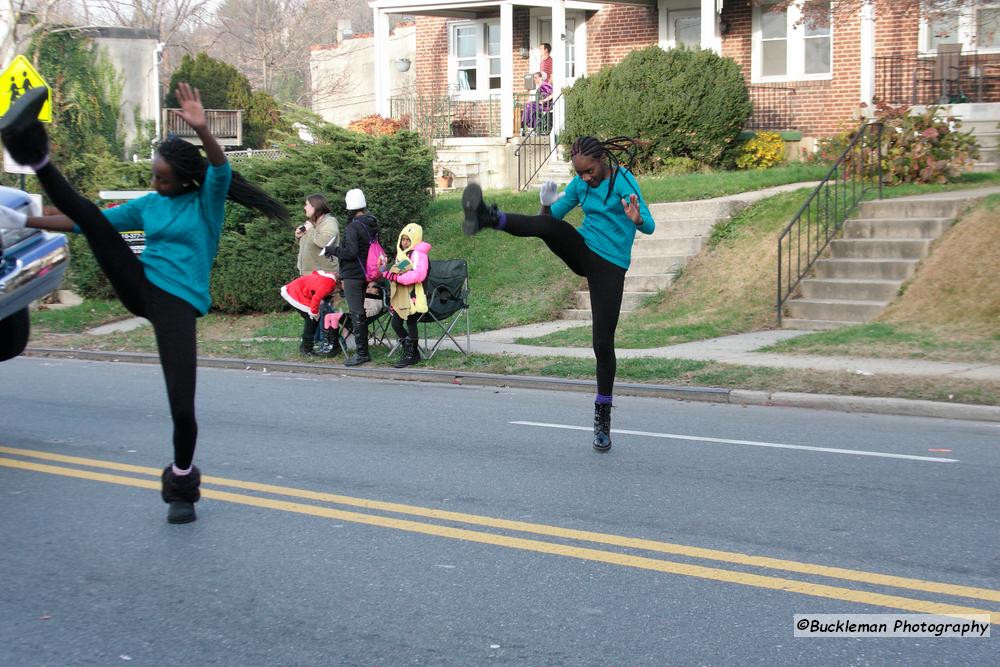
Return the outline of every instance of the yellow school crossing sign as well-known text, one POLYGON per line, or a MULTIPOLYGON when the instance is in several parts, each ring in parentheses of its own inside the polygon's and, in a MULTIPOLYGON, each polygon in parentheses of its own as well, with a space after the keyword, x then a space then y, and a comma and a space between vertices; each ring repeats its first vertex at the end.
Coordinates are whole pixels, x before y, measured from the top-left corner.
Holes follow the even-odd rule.
MULTIPOLYGON (((4 114, 16 99, 32 88, 37 87, 47 87, 47 85, 28 60, 22 55, 18 55, 0 75, 0 115, 4 114)), ((52 113, 51 108, 51 99, 47 99, 42 107, 38 117, 42 122, 51 122, 52 113)))

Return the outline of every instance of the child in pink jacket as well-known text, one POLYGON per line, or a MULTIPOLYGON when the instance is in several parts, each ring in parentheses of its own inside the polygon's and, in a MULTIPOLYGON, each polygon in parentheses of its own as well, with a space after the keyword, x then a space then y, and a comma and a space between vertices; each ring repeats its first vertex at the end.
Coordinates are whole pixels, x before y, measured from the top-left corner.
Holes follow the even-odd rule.
POLYGON ((401 368, 418 363, 421 359, 418 347, 419 338, 417 324, 420 315, 427 312, 428 306, 422 283, 426 278, 429 267, 428 254, 431 248, 430 244, 422 240, 422 226, 412 223, 403 228, 398 238, 396 260, 383 275, 390 281, 390 296, 391 324, 399 338, 403 356, 392 366, 401 368))

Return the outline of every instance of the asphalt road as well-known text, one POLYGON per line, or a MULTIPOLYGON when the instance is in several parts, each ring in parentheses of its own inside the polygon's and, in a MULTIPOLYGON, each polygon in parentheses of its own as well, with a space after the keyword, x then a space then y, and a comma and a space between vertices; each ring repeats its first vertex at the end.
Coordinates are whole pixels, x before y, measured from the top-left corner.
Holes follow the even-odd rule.
POLYGON ((591 450, 591 397, 583 394, 204 369, 199 374, 200 445, 195 459, 206 477, 197 523, 168 526, 158 492, 158 470, 170 461, 170 426, 161 374, 156 366, 23 358, 0 365, 0 665, 592 665, 1000 665, 1000 638, 794 638, 795 614, 992 613, 994 635, 1000 631, 1000 424, 621 398, 613 414, 614 449, 604 456, 591 450))

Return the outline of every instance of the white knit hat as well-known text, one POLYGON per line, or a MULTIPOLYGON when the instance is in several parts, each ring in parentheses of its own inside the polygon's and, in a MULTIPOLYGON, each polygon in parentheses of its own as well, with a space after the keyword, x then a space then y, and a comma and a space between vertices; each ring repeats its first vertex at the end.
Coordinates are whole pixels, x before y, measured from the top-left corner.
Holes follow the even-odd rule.
POLYGON ((361 189, 356 188, 350 190, 346 193, 345 200, 346 210, 351 211, 366 209, 366 200, 364 194, 361 189))

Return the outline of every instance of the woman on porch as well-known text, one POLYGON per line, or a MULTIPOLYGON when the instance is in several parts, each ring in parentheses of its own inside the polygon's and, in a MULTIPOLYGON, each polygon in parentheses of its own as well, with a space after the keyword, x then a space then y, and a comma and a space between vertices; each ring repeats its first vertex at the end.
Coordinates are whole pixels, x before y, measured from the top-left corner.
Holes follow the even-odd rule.
POLYGON ((534 82, 536 90, 536 100, 527 102, 522 113, 522 135, 537 127, 537 134, 547 134, 551 129, 551 121, 548 115, 551 111, 553 89, 552 85, 546 80, 544 74, 540 71, 534 73, 534 82))

